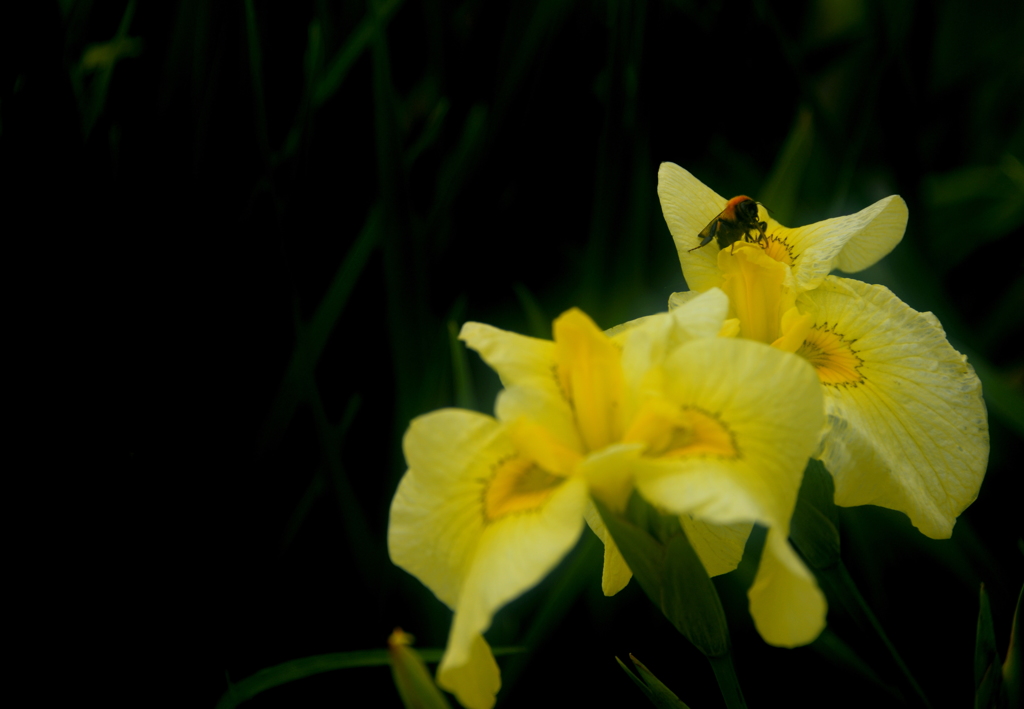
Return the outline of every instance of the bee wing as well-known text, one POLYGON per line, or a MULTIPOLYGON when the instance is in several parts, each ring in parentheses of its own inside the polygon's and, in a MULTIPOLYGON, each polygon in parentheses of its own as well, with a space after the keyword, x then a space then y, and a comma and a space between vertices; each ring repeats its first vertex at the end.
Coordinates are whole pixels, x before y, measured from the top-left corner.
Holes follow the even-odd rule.
POLYGON ((716 236, 722 212, 709 222, 706 227, 699 232, 698 236, 701 240, 699 246, 695 247, 691 251, 704 246, 710 242, 716 236))

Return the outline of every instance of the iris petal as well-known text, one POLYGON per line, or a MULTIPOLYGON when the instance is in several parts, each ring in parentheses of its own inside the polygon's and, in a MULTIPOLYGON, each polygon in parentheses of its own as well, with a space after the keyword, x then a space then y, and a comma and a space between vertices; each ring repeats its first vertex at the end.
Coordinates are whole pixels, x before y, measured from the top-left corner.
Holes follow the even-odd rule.
POLYGON ((826 327, 833 337, 840 336, 846 350, 836 354, 847 357, 821 376, 830 427, 821 458, 836 480, 836 503, 847 506, 873 504, 901 511, 925 534, 934 538, 949 538, 956 517, 976 498, 986 469, 989 446, 987 418, 980 381, 968 361, 950 345, 938 321, 931 314, 914 311, 884 287, 831 276, 817 290, 802 294, 797 305, 815 319, 816 327, 826 327), (854 367, 857 377, 840 378, 844 361, 854 367))

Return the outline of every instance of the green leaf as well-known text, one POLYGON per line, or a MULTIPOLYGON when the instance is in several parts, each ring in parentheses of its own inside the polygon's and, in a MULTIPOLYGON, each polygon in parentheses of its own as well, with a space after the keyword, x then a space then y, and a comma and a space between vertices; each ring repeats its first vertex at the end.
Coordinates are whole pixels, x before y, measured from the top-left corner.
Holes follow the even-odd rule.
POLYGON ((708 657, 717 657, 729 652, 729 635, 725 615, 717 592, 707 572, 683 531, 668 542, 666 549, 663 588, 662 608, 666 615, 686 637, 708 657))
POLYGON ((1024 692, 1022 692, 1022 659, 1019 644, 1021 632, 1021 599, 1024 595, 1024 587, 1022 587, 1015 610, 1006 659, 1002 668, 1003 687, 1007 706, 1014 707, 1019 707, 1024 699, 1024 692))
POLYGON ((371 8, 364 19, 359 24, 333 58, 323 75, 317 83, 313 96, 314 105, 320 105, 333 95, 343 81, 352 66, 369 44, 374 31, 374 24, 379 20, 382 25, 386 25, 400 4, 400 0, 390 0, 383 3, 376 9, 377 17, 375 17, 375 10, 371 8))
MULTIPOLYGON (((292 660, 260 670, 237 683, 230 683, 228 688, 216 705, 216 709, 230 709, 268 689, 293 681, 330 671, 363 667, 386 666, 390 660, 388 652, 385 648, 355 651, 323 654, 292 660)), ((440 661, 444 650, 439 648, 420 649, 417 654, 424 662, 435 663, 440 661)), ((495 657, 523 652, 523 647, 496 647, 491 649, 495 657)))
MULTIPOLYGON (((263 669, 237 683, 231 684, 218 703, 215 709, 230 709, 268 689, 313 675, 341 669, 386 665, 389 661, 388 652, 384 648, 358 651, 322 654, 289 661, 263 669)), ((421 651, 423 656, 439 661, 442 651, 438 649, 421 651)))
POLYGON ((982 584, 980 590, 980 606, 978 619, 974 666, 975 694, 975 709, 988 709, 997 707, 1002 683, 1001 661, 996 646, 991 610, 987 592, 982 584))
POLYGON ((518 678, 525 670, 531 658, 531 652, 556 633, 559 627, 584 591, 593 583, 593 570, 601 566, 603 554, 603 546, 595 534, 585 534, 563 570, 557 577, 553 586, 548 589, 540 606, 533 614, 529 625, 521 640, 521 652, 502 665, 502 685, 506 688, 512 687, 518 678))
POLYGON ((687 705, 683 702, 645 666, 630 653, 630 658, 639 673, 639 677, 632 672, 628 668, 619 658, 615 657, 617 663, 651 702, 660 709, 690 709, 687 705))
POLYGON ((807 167, 814 141, 813 112, 807 107, 802 105, 784 145, 778 156, 767 183, 760 192, 758 198, 771 212, 773 217, 783 223, 791 223, 796 211, 802 179, 807 167))
POLYGON ((829 568, 840 560, 840 539, 838 529, 838 511, 834 502, 834 483, 831 476, 823 464, 819 461, 811 459, 805 470, 791 524, 790 538, 812 567, 819 569, 829 568))
POLYGON ((615 542, 641 587, 672 624, 703 653, 711 658, 728 653, 729 641, 727 625, 719 597, 706 571, 674 516, 659 514, 634 491, 628 504, 626 519, 612 513, 596 498, 595 504, 615 542))
POLYGON ((515 283, 513 287, 527 320, 528 326, 528 333, 534 337, 545 339, 552 339, 552 332, 551 319, 547 317, 529 289, 521 283, 515 283))
POLYGON ((661 608, 662 586, 662 570, 664 563, 664 547, 649 534, 630 522, 610 512, 601 501, 595 498, 594 503, 621 553, 624 557, 638 583, 655 605, 661 608))
POLYGON ((274 402, 262 428, 257 452, 261 453, 277 445, 291 421, 299 402, 308 390, 307 384, 334 328, 338 322, 350 295, 379 239, 381 206, 378 201, 370 211, 361 231, 338 268, 321 302, 307 325, 299 327, 298 339, 274 402))
POLYGON ((458 340, 458 325, 453 318, 447 324, 452 363, 453 377, 453 384, 456 405, 462 409, 476 410, 472 379, 470 374, 468 360, 464 344, 458 340))

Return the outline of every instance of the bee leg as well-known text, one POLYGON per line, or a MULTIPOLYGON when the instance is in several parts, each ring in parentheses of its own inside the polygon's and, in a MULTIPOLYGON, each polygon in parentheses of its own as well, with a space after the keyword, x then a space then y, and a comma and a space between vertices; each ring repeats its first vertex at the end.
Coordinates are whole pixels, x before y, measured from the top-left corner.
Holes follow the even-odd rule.
MULTIPOLYGON (((717 234, 719 223, 716 219, 706 230, 707 234, 702 240, 699 245, 689 250, 691 252, 707 245, 717 234)), ((705 233, 701 232, 698 236, 705 233)))
POLYGON ((689 252, 697 250, 707 245, 712 240, 713 236, 709 236, 704 238, 699 245, 690 249, 689 252))

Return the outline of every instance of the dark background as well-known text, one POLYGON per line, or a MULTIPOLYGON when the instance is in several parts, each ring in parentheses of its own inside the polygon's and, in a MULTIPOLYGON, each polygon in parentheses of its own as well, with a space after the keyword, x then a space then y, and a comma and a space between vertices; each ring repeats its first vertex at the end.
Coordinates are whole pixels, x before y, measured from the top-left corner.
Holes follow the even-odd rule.
MULTIPOLYGON (((990 591, 998 645, 1004 654, 1021 581, 1020 446, 1024 423, 1020 350, 1024 221, 1024 6, 1017 2, 882 2, 636 2, 429 0, 366 2, 65 2, 41 3, 7 22, 0 129, 14 328, 32 369, 28 422, 41 421, 46 440, 37 457, 46 552, 28 553, 74 647, 104 666, 90 681, 212 707, 226 686, 266 666, 313 654, 379 648, 397 624, 418 637, 418 647, 443 647, 451 615, 419 582, 389 564, 385 545, 388 504, 404 468, 399 439, 411 417, 445 405, 490 411, 498 379, 452 338, 466 319, 549 337, 551 318, 578 304, 605 327, 664 308, 669 293, 686 288, 656 194, 658 163, 676 161, 722 195, 751 194, 790 226, 853 212, 890 193, 903 195, 911 212, 906 238, 891 256, 859 277, 888 286, 915 309, 934 311, 984 380, 993 452, 979 500, 960 518, 951 541, 926 540, 899 514, 873 508, 843 510, 844 559, 934 706, 970 704, 979 583, 990 591)), ((645 701, 612 660, 632 652, 693 707, 722 706, 708 663, 653 610, 634 584, 612 600, 600 596, 599 546, 588 531, 580 547, 540 586, 497 615, 490 638, 494 645, 526 645, 529 652, 502 660, 505 706, 645 701)), ((736 666, 750 705, 899 704, 892 694, 866 678, 858 657, 893 684, 870 636, 834 607, 822 640, 794 652, 765 646, 751 626, 744 596, 753 571, 747 563, 718 582, 732 625, 736 666)), ((399 706, 387 668, 340 670, 267 691, 250 706, 335 706, 360 688, 380 706, 399 706)))

